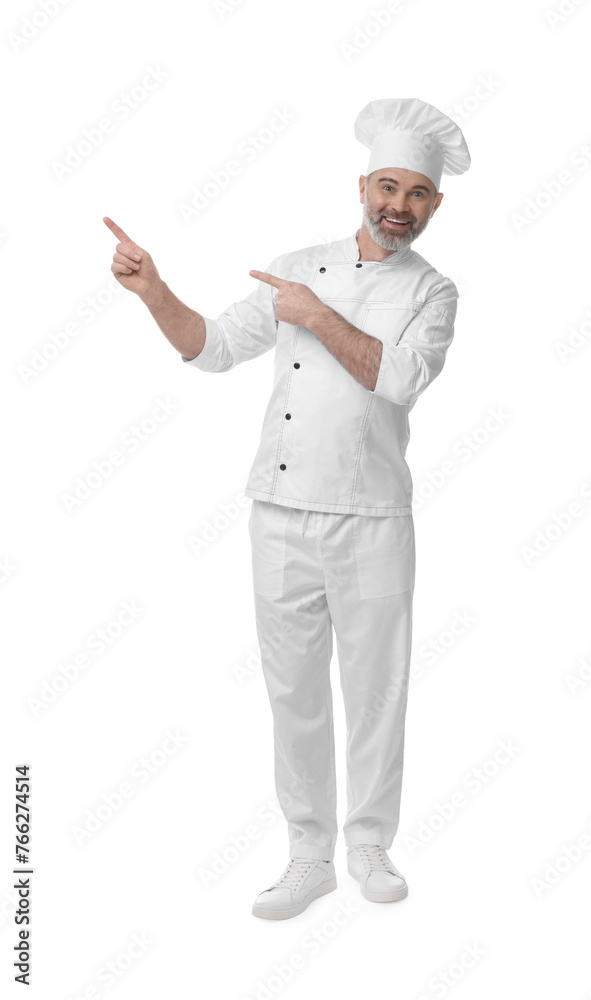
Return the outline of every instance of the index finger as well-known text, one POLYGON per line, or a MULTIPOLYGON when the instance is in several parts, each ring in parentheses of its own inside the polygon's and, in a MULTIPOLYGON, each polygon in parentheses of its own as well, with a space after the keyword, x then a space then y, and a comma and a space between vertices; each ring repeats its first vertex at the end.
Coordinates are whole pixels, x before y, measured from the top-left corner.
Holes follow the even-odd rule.
POLYGON ((121 242, 127 243, 135 247, 137 245, 113 220, 108 217, 103 217, 103 221, 119 240, 121 242))
POLYGON ((279 288, 284 283, 289 283, 285 280, 266 272, 262 272, 255 270, 250 270, 249 274, 258 279, 273 285, 274 287, 279 288))

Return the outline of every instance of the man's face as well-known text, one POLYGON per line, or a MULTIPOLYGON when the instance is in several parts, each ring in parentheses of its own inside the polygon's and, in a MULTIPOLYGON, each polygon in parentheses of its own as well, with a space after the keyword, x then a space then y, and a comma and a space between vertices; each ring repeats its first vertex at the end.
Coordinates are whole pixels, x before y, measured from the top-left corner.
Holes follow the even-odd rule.
POLYGON ((443 198, 443 193, 438 193, 432 181, 424 175, 404 168, 380 168, 370 173, 367 185, 363 174, 359 179, 360 189, 360 200, 363 204, 363 222, 371 238, 382 248, 391 251, 396 251, 412 243, 424 230, 443 198), (402 224, 390 223, 388 219, 396 220, 402 224))

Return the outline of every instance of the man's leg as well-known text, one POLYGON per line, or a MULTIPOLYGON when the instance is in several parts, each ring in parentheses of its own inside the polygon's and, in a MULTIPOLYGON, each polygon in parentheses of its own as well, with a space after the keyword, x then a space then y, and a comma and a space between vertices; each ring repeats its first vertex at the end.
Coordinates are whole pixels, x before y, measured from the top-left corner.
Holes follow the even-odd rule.
POLYGON ((388 850, 398 829, 403 766, 404 736, 412 637, 412 604, 415 575, 415 541, 412 515, 375 517, 352 514, 335 516, 325 529, 323 543, 325 571, 330 570, 336 584, 331 588, 327 583, 328 606, 335 630, 347 725, 347 782, 348 810, 344 828, 345 845, 376 844, 388 850))
POLYGON ((249 528, 252 546, 253 583, 257 629, 263 671, 274 720, 274 751, 276 792, 288 825, 290 857, 333 860, 337 835, 335 763, 330 665, 332 654, 332 626, 325 593, 319 536, 321 513, 253 500, 249 528))

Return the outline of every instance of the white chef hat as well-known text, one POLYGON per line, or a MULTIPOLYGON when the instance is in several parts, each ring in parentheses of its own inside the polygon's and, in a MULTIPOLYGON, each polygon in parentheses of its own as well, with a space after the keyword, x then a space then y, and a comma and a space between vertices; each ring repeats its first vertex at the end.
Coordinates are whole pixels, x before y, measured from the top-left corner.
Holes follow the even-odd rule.
POLYGON ((463 133, 455 122, 432 105, 415 98, 376 99, 367 104, 358 115, 354 127, 356 138, 372 150, 365 175, 379 168, 399 167, 422 173, 430 179, 438 191, 442 173, 457 175, 466 171, 470 165, 471 159, 463 133))

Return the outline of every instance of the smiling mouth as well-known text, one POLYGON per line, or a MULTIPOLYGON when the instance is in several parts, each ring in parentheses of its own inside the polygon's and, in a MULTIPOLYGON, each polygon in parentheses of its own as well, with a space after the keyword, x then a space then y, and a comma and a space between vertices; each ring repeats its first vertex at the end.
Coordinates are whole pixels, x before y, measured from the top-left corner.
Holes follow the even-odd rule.
POLYGON ((391 221, 389 218, 384 216, 383 218, 386 223, 387 227, 396 230, 400 230, 410 225, 410 220, 406 222, 391 221))

